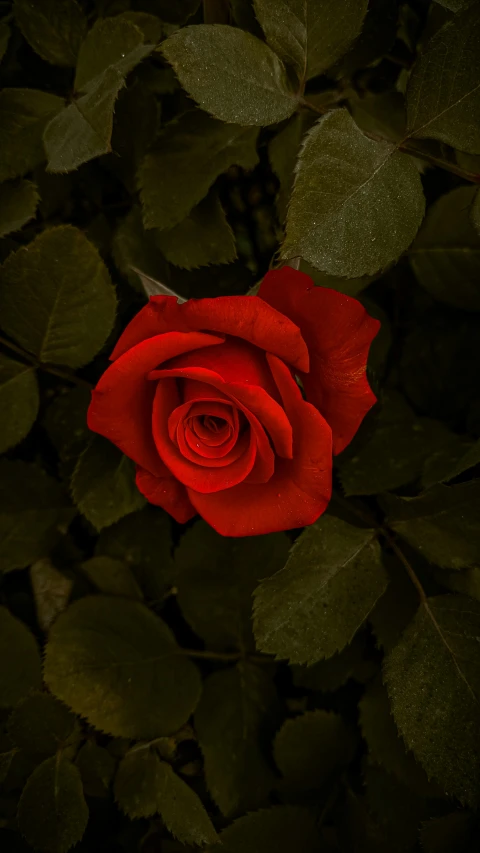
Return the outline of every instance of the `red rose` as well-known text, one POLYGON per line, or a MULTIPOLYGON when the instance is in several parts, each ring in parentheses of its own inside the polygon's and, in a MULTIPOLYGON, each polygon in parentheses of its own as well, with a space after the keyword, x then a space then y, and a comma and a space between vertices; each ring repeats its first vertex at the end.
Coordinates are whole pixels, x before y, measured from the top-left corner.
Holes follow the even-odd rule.
POLYGON ((363 418, 376 400, 365 375, 369 347, 380 326, 357 300, 325 288, 315 287, 309 276, 285 267, 265 275, 258 296, 239 296, 192 300, 180 305, 174 297, 153 296, 122 334, 111 356, 112 363, 93 392, 87 420, 90 429, 108 438, 137 463, 137 487, 151 503, 162 507, 182 524, 198 513, 224 536, 246 536, 310 525, 325 511, 331 495, 332 455, 338 453, 351 441, 363 418), (306 401, 295 379, 301 379, 306 401))

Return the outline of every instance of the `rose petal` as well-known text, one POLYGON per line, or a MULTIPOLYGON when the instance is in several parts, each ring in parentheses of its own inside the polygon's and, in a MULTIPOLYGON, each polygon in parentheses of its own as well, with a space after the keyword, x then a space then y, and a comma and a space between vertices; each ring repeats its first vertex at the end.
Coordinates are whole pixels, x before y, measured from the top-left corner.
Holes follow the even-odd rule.
MULTIPOLYGON (((167 309, 168 303, 177 303, 176 297, 162 296, 157 296, 154 301, 150 300, 135 316, 127 326, 119 338, 111 355, 110 360, 115 360, 120 356, 139 343, 150 338, 169 331, 174 331, 171 325, 167 324, 164 313, 167 309)), ((185 328, 178 331, 189 331, 185 328)))
POLYGON ((184 524, 196 515, 196 511, 190 502, 186 489, 179 481, 174 478, 166 468, 168 476, 158 477, 137 465, 136 482, 137 488, 151 504, 162 507, 166 511, 179 523, 184 524))
POLYGON ((301 329, 310 353, 310 374, 302 376, 307 399, 314 404, 331 426, 333 435, 333 451, 336 455, 347 446, 357 431, 365 415, 377 401, 368 383, 366 369, 369 348, 380 327, 379 321, 371 317, 359 301, 331 289, 315 286, 310 277, 289 267, 284 267, 267 273, 258 292, 261 298, 293 320, 301 329))

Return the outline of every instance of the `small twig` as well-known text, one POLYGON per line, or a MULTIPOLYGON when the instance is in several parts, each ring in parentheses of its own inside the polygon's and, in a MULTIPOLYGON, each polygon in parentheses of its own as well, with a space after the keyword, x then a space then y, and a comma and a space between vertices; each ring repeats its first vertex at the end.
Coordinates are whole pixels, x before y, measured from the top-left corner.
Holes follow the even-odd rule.
POLYGON ((0 335, 0 344, 18 355, 33 367, 63 379, 76 385, 88 388, 90 391, 93 387, 91 383, 66 369, 56 367, 42 363, 32 355, 4 337, 0 335))

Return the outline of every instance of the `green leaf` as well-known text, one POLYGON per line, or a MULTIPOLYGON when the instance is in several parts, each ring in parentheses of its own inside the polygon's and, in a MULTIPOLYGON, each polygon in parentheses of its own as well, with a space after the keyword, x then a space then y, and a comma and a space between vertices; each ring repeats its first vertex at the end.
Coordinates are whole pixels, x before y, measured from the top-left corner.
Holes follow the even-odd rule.
POLYGON ((166 624, 140 603, 116 597, 92 596, 77 601, 60 616, 51 629, 46 649, 44 678, 51 691, 78 714, 85 717, 93 726, 116 736, 132 738, 146 738, 169 734, 178 729, 185 723, 197 704, 201 687, 200 677, 196 668, 182 653, 166 624))
POLYGON ((217 194, 211 190, 208 196, 196 206, 186 218, 172 229, 168 231, 159 231, 156 236, 157 243, 167 261, 177 266, 187 269, 197 268, 211 264, 224 264, 233 262, 237 256, 235 238, 217 194))
POLYGON ((365 798, 368 809, 377 821, 387 845, 387 850, 396 853, 404 853, 418 849, 417 843, 421 823, 429 816, 430 810, 425 798, 420 797, 401 782, 393 775, 387 772, 382 767, 369 762, 364 769, 365 798))
POLYGON ((431 778, 437 780, 448 794, 456 797, 463 803, 478 805, 480 784, 480 753, 478 747, 480 671, 477 649, 480 632, 480 603, 461 596, 443 595, 428 599, 423 602, 414 620, 385 661, 384 679, 390 696, 395 722, 406 743, 431 778))
POLYGON ((293 547, 285 568, 272 577, 265 579, 255 592, 254 629, 258 646, 261 650, 294 663, 312 663, 331 656, 348 644, 366 619, 387 585, 387 576, 381 560, 381 551, 373 530, 357 528, 335 517, 323 516, 320 520, 302 533, 293 547))
POLYGON ((0 93, 0 181, 23 176, 27 172, 39 165, 45 158, 42 138, 44 129, 49 120, 63 108, 64 100, 54 95, 33 89, 15 88, 5 88, 0 93))
POLYGON ((206 643, 208 648, 222 650, 230 647, 242 649, 255 649, 251 625, 252 605, 252 594, 260 579, 270 575, 282 567, 287 560, 290 541, 284 533, 278 533, 252 538, 230 539, 219 535, 203 521, 199 521, 184 534, 175 553, 175 562, 177 573, 175 582, 178 590, 178 601, 183 614, 193 629, 206 643))
POLYGON ((14 340, 42 361, 78 368, 90 361, 102 346, 111 331, 115 317, 116 297, 107 269, 96 249, 77 228, 67 225, 43 231, 32 243, 9 256, 0 270, 0 314, 2 327, 14 340))
POLYGON ((156 13, 164 21, 177 24, 184 24, 186 20, 194 14, 200 5, 200 0, 175 0, 175 4, 169 0, 153 0, 149 5, 150 8, 154 8, 156 13))
POLYGON ((59 614, 66 609, 73 586, 73 580, 66 576, 56 568, 49 559, 40 559, 30 567, 30 578, 39 627, 45 632, 47 632, 59 614))
POLYGON ((291 118, 289 122, 273 137, 268 146, 268 154, 272 168, 280 183, 280 187, 276 200, 279 219, 282 225, 285 221, 290 197, 294 183, 296 161, 298 156, 302 139, 313 122, 308 112, 299 112, 291 118))
POLYGON ((112 252, 115 265, 133 288, 145 295, 139 276, 132 268, 136 268, 152 278, 166 278, 168 273, 167 264, 158 246, 156 238, 158 232, 154 230, 146 231, 143 226, 141 208, 135 204, 126 216, 120 223, 114 235, 112 245, 112 252))
POLYGON ((355 277, 376 273, 397 259, 410 245, 422 221, 425 205, 419 172, 411 158, 399 152, 393 144, 371 140, 363 135, 344 108, 330 113, 318 121, 307 135, 296 168, 296 178, 287 218, 286 239, 281 252, 284 258, 299 256, 330 275, 355 277))
POLYGON ((270 850, 279 853, 318 853, 320 841, 316 827, 315 815, 307 809, 281 805, 268 809, 264 809, 240 818, 221 832, 220 837, 222 853, 265 853, 270 850))
POLYGON ((459 811, 440 817, 435 818, 424 823, 420 834, 422 849, 427 853, 474 853, 478 840, 478 818, 474 814, 459 811))
POLYGON ((390 52, 397 38, 401 39, 401 30, 398 25, 402 23, 402 13, 408 17, 408 12, 416 21, 414 10, 399 9, 396 3, 392 3, 391 0, 375 0, 369 3, 360 34, 344 57, 331 70, 329 76, 333 76, 338 80, 345 78, 349 80, 354 79, 357 71, 379 63, 382 58, 390 52))
POLYGON ((16 22, 25 38, 33 49, 45 60, 55 65, 70 67, 75 66, 80 45, 87 31, 87 20, 76 0, 14 0, 13 10, 16 22))
POLYGON ((123 561, 132 567, 135 575, 147 597, 153 600, 162 600, 168 588, 174 583, 172 552, 171 522, 167 514, 158 509, 149 506, 139 512, 129 515, 110 527, 102 531, 98 540, 95 552, 97 556, 106 556, 123 561))
POLYGON ((3 22, 0 22, 0 62, 1 62, 7 50, 11 34, 11 30, 7 23, 3 22))
POLYGON ((457 435, 452 433, 451 438, 444 447, 433 453, 425 462, 421 482, 426 489, 434 485, 447 482, 457 477, 464 472, 480 463, 480 440, 474 443, 469 442, 457 435))
POLYGON ((19 748, 31 753, 45 757, 52 755, 68 746, 77 726, 76 718, 62 703, 47 693, 33 693, 26 697, 13 711, 8 721, 8 732, 14 744, 19 748))
POLYGON ((198 25, 180 29, 162 44, 161 51, 167 60, 173 67, 182 85, 200 107, 222 121, 240 125, 267 125, 279 122, 291 115, 297 109, 298 99, 294 92, 289 89, 285 68, 280 60, 268 46, 254 36, 237 28, 219 24, 215 25, 198 25))
POLYGON ((157 136, 160 123, 161 103, 154 93, 136 77, 127 88, 122 90, 116 103, 111 144, 112 154, 105 163, 111 171, 121 179, 129 193, 135 196, 137 189, 137 182, 136 177, 138 168, 146 153, 153 145, 157 136))
POLYGON ((386 496, 384 500, 390 526, 402 536, 428 560, 447 569, 459 569, 480 563, 480 480, 451 486, 439 485, 421 496, 413 498, 405 498, 386 496))
POLYGON ((165 38, 175 30, 175 27, 165 23, 156 15, 141 11, 126 11, 112 20, 116 23, 122 20, 134 25, 142 32, 144 41, 150 44, 156 44, 165 38))
POLYGON ((465 569, 461 572, 453 570, 449 571, 438 569, 434 572, 435 579, 442 585, 453 592, 457 592, 480 601, 480 567, 474 567, 469 569, 465 569))
POLYGON ((28 434, 36 419, 39 405, 39 391, 35 371, 32 366, 19 363, 0 353, 0 410, 6 414, 0 426, 0 453, 4 452, 18 443, 28 434))
POLYGON ((194 844, 215 843, 217 839, 215 830, 201 801, 197 795, 172 769, 169 764, 161 760, 153 750, 140 746, 129 752, 121 762, 115 781, 115 797, 122 810, 131 818, 150 817, 159 812, 168 830, 184 844, 194 844))
POLYGON ((419 283, 434 297, 453 306, 467 310, 480 311, 480 236, 474 228, 470 220, 470 210, 476 191, 474 187, 462 186, 439 198, 428 211, 425 221, 409 253, 409 259, 419 283))
POLYGON ((418 418, 402 396, 396 392, 389 392, 383 397, 380 408, 375 411, 362 428, 361 432, 346 451, 340 455, 337 465, 343 489, 347 496, 360 494, 369 495, 392 490, 416 480, 420 475, 424 461, 437 447, 443 448, 451 438, 449 431, 439 422, 424 418, 418 418))
POLYGON ((138 600, 142 600, 143 596, 134 575, 129 566, 125 563, 107 556, 97 556, 86 561, 81 564, 82 570, 99 591, 107 595, 113 595, 138 600))
POLYGON ((461 150, 473 154, 480 154, 480 53, 478 49, 480 34, 480 7, 474 2, 448 22, 430 39, 414 65, 407 90, 407 128, 409 135, 422 138, 432 137, 461 150))
POLYGON ((76 756, 75 763, 81 775, 85 794, 88 796, 104 798, 108 795, 110 786, 114 776, 116 767, 116 763, 115 759, 108 750, 96 744, 95 742, 88 740, 83 745, 76 756))
POLYGON ((356 739, 352 731, 338 714, 323 710, 315 710, 286 721, 276 736, 273 747, 275 761, 284 778, 283 791, 287 790, 296 797, 303 792, 320 788, 329 781, 333 781, 332 777, 352 761, 356 748, 356 739))
POLYGON ((71 486, 73 499, 78 508, 98 531, 114 523, 124 516, 142 508, 146 502, 135 485, 135 464, 109 442, 100 436, 94 436, 78 460, 72 479, 71 486))
POLYGON ((34 464, 3 458, 0 463, 0 565, 3 571, 23 568, 48 553, 73 517, 74 512, 68 505, 65 493, 59 483, 34 464))
MULTIPOLYGON (((329 288, 350 296, 356 297, 372 283, 379 276, 363 276, 359 278, 345 278, 329 275, 316 269, 302 259, 300 262, 300 271, 304 272, 311 277, 316 286, 329 288)), ((384 326, 382 323, 382 327, 379 332, 373 343, 369 353, 369 362, 371 359, 371 355, 376 342, 382 333, 384 326)))
POLYGON ((480 191, 477 189, 473 202, 471 210, 471 218, 474 226, 478 234, 480 234, 480 191))
POLYGON ((22 793, 18 806, 18 822, 19 828, 29 844, 38 850, 57 853, 65 853, 83 837, 88 820, 89 812, 84 798, 81 779, 79 771, 61 752, 50 758, 39 765, 30 777, 22 793))
POLYGON ((12 232, 18 231, 30 220, 35 216, 37 207, 39 200, 39 196, 36 185, 29 181, 22 181, 18 183, 6 183, 0 184, 0 238, 12 232))
POLYGON ((403 565, 399 564, 397 558, 384 554, 384 560, 389 576, 389 582, 386 590, 374 607, 369 618, 378 646, 388 652, 395 646, 403 632, 414 616, 418 607, 418 595, 403 565))
POLYGON ((160 137, 154 150, 145 157, 138 175, 145 227, 150 228, 169 229, 181 222, 205 196, 217 177, 234 164, 247 169, 253 168, 258 161, 256 146, 258 131, 254 129, 223 124, 198 111, 189 111, 176 120, 169 123, 160 137))
POLYGON ((76 460, 84 448, 91 434, 87 427, 86 421, 87 411, 91 397, 90 391, 86 387, 78 386, 66 391, 60 391, 58 395, 48 408, 43 421, 43 425, 52 443, 63 461, 73 458, 76 460))
POLYGON ((370 680, 376 669, 376 665, 366 657, 365 632, 358 632, 350 644, 341 651, 329 658, 318 662, 312 666, 292 665, 291 670, 295 686, 314 691, 325 692, 335 691, 349 680, 353 679, 361 683, 370 680))
POLYGON ((142 45, 144 40, 142 31, 132 22, 125 19, 123 15, 97 20, 81 45, 76 69, 75 82, 75 92, 82 92, 89 91, 89 85, 110 67, 128 65, 128 54, 134 52, 142 45), (127 64, 123 61, 127 57, 127 64))
POLYGON ((202 696, 195 715, 195 728, 204 758, 206 782, 211 796, 225 816, 231 816, 248 809, 256 808, 265 802, 275 779, 262 747, 261 734, 277 704, 276 692, 271 679, 267 672, 247 662, 240 662, 236 667, 217 672, 206 679, 202 696))
POLYGON ((271 47, 286 63, 294 67, 300 80, 305 80, 323 73, 345 54, 355 38, 359 35, 367 10, 368 0, 339 0, 333 5, 327 0, 288 0, 279 4, 276 0, 254 0, 256 14, 271 47))
POLYGON ((5 607, 0 606, 0 708, 6 708, 13 707, 33 689, 40 687, 42 681, 41 670, 41 660, 37 644, 33 635, 23 622, 14 617, 5 607))

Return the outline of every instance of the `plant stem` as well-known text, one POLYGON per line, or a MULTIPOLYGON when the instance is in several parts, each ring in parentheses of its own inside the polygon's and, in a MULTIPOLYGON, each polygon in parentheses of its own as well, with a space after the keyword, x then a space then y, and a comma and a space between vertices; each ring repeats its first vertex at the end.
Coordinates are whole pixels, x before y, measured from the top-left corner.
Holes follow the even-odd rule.
POLYGON ((247 660, 255 663, 264 664, 272 663, 273 659, 267 656, 253 654, 251 655, 246 655, 240 652, 218 652, 207 650, 203 650, 181 649, 181 653, 189 657, 207 660, 229 662, 237 662, 241 660, 247 660))
POLYGON ((0 335, 0 344, 18 355, 33 367, 65 380, 79 386, 85 387, 91 390, 93 386, 86 380, 69 371, 68 369, 59 368, 49 365, 43 363, 17 345, 0 335))

